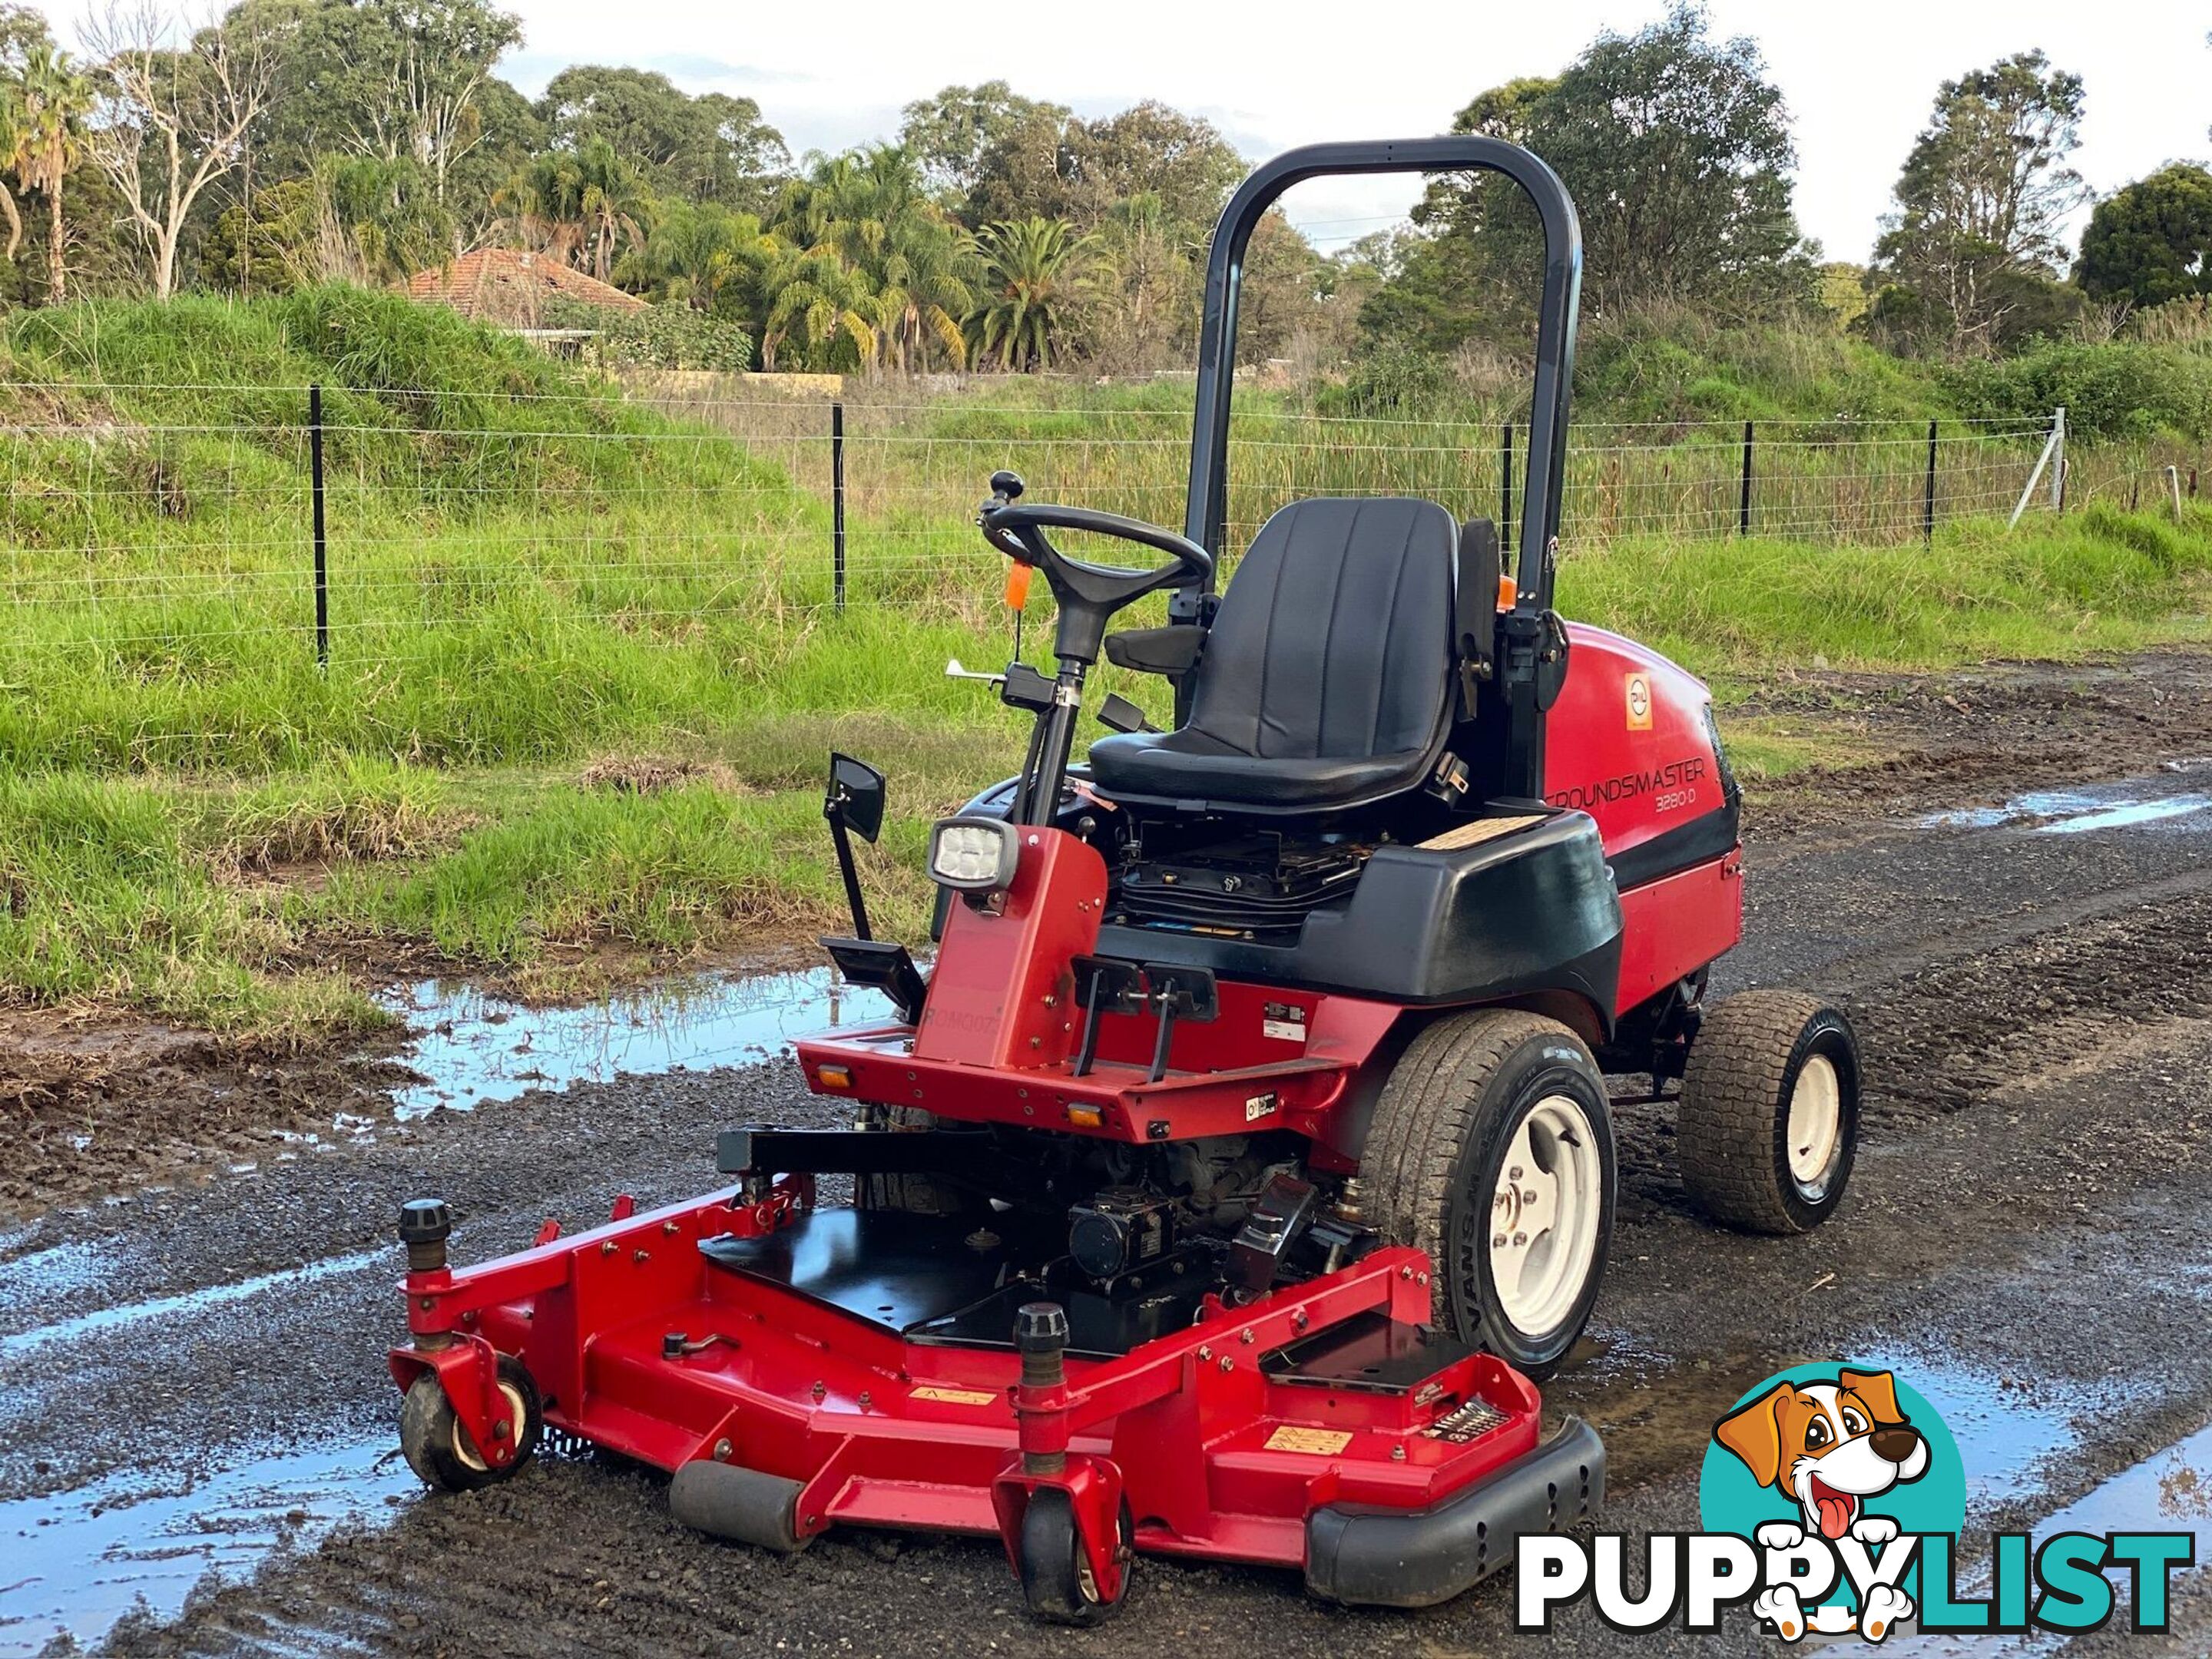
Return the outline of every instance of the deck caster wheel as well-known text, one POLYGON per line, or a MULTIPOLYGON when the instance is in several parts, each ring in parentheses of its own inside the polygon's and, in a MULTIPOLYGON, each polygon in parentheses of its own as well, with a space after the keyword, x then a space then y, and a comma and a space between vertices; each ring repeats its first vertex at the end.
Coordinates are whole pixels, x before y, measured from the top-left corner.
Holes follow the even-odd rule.
POLYGON ((404 1395, 399 1423, 401 1449, 410 1467, 427 1486, 444 1492, 480 1490, 511 1477, 532 1459, 543 1431, 543 1411, 537 1386, 519 1358, 502 1355, 498 1361, 498 1385, 515 1428, 515 1455, 505 1465, 494 1465, 483 1457, 454 1411, 436 1372, 427 1369, 416 1377, 404 1395))
POLYGON ((1121 1509, 1118 1546, 1121 1565, 1120 1593, 1110 1601, 1103 1598, 1097 1578, 1088 1563, 1067 1492, 1056 1487, 1039 1487, 1031 1494, 1022 1518, 1018 1544, 1019 1576, 1030 1613, 1043 1622, 1062 1626, 1092 1626, 1109 1618, 1125 1599, 1134 1562, 1133 1521, 1126 1502, 1121 1509))
POLYGON ((1808 994, 1784 990, 1752 990, 1727 998, 1706 1012, 1687 1056, 1678 1112, 1677 1147, 1685 1188, 1711 1219, 1743 1231, 1776 1234, 1802 1232, 1822 1224, 1838 1208, 1854 1164, 1859 1115, 1860 1066, 1853 1029, 1842 1012, 1808 994))
POLYGON ((1613 1215, 1617 1176, 1608 1098, 1598 1066, 1583 1042, 1561 1022, 1522 1011, 1489 1008, 1443 1018, 1424 1029, 1392 1069, 1376 1107, 1359 1170, 1363 1182, 1378 1195, 1378 1219, 1386 1238, 1425 1250, 1435 1267, 1431 1294, 1438 1325, 1539 1379, 1554 1370, 1584 1328, 1598 1293, 1613 1215))

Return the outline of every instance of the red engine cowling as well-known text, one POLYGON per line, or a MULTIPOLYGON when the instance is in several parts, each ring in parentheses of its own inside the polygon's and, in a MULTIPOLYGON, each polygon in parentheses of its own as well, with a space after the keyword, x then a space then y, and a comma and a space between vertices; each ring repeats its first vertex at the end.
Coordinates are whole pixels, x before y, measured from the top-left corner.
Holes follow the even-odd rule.
POLYGON ((1587 811, 1596 821, 1620 894, 1626 927, 1620 1006, 1626 1011, 1701 968, 1734 945, 1741 935, 1741 878, 1737 792, 1721 754, 1707 688, 1696 678, 1635 641, 1595 627, 1569 623, 1569 668, 1565 685, 1547 720, 1546 792, 1552 805, 1587 811))

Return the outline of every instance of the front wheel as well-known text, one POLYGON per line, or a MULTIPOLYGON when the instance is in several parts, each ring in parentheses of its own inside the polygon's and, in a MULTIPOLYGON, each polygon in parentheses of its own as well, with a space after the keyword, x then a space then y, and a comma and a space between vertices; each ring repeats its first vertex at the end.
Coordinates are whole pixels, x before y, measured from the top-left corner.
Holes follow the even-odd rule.
POLYGON ((1120 1587, 1113 1600, 1107 1600, 1089 1561, 1066 1491, 1042 1486, 1031 1493, 1020 1524, 1018 1556, 1024 1595, 1032 1614, 1046 1623, 1081 1626, 1098 1625, 1113 1613, 1125 1597, 1133 1564, 1133 1525, 1127 1504, 1122 1504, 1116 1547, 1121 1559, 1120 1587))
POLYGON ((1421 1032, 1393 1069, 1378 1101, 1361 1168, 1362 1181, 1376 1193, 1384 1236, 1425 1250, 1433 1261, 1432 1298, 1438 1325, 1538 1378, 1557 1368, 1585 1327, 1595 1301, 1610 1240, 1617 1177, 1608 1099, 1599 1068, 1579 1036, 1559 1021, 1517 1010, 1482 1010, 1444 1018, 1421 1032))
POLYGON ((498 1360, 498 1387, 507 1411, 515 1455, 504 1465, 495 1465, 483 1456, 455 1412, 436 1371, 426 1369, 416 1376, 404 1395, 399 1422, 401 1448, 408 1465, 428 1486, 444 1492, 476 1491, 511 1477, 532 1459, 543 1431, 543 1410, 537 1386, 519 1358, 503 1354, 498 1360))
POLYGON ((1752 990, 1729 997, 1707 1012, 1690 1047, 1678 1109, 1677 1149, 1685 1188, 1712 1219, 1745 1231, 1776 1234, 1807 1231, 1824 1223, 1839 1205, 1854 1164, 1859 1119, 1860 1069, 1855 1034, 1843 1012, 1810 994, 1785 990, 1752 990))

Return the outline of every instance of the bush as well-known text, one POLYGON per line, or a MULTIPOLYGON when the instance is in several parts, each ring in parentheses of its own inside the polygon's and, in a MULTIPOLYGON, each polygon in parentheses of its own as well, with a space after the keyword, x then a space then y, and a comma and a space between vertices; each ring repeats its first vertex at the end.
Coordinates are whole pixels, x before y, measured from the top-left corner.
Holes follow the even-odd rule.
POLYGON ((744 329, 729 321, 678 305, 653 305, 641 312, 613 312, 571 301, 556 301, 548 304, 544 318, 546 327, 593 330, 592 350, 605 365, 664 369, 743 372, 753 367, 753 342, 744 329))
POLYGON ((1971 418, 2034 419, 2064 405, 2069 432, 2085 439, 2142 439, 2165 432, 2199 440, 2212 435, 2212 359, 2127 342, 2096 343, 2050 343, 2008 359, 1954 364, 1938 371, 1940 381, 1961 415, 1971 418))
POLYGON ((1324 416, 1365 417, 1419 416, 1433 411, 1449 402, 1454 381, 1450 360, 1442 354, 1395 341, 1382 343, 1355 362, 1343 386, 1324 387, 1316 399, 1317 411, 1324 416))

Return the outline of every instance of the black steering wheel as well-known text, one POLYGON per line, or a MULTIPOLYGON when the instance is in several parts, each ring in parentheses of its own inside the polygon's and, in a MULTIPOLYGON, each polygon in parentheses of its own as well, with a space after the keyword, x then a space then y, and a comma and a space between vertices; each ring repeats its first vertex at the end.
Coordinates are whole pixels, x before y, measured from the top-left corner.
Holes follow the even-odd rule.
POLYGON ((1018 505, 1024 484, 1018 474, 1003 471, 992 475, 993 496, 980 510, 977 521, 988 543, 1015 561, 1042 571, 1061 614, 1056 654, 1084 662, 1095 661, 1107 618, 1145 595, 1164 587, 1202 584, 1211 577, 1214 561, 1208 550, 1181 535, 1148 523, 1094 509, 1050 504, 1018 505), (1107 535, 1170 554, 1173 562, 1143 570, 1071 558, 1054 546, 1043 532, 1053 527, 1107 535))

